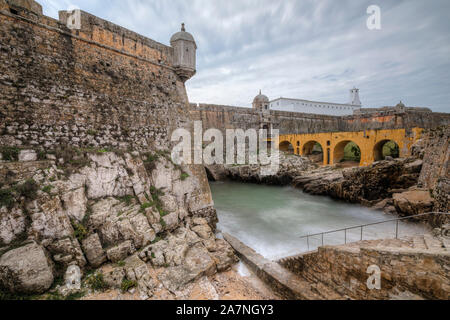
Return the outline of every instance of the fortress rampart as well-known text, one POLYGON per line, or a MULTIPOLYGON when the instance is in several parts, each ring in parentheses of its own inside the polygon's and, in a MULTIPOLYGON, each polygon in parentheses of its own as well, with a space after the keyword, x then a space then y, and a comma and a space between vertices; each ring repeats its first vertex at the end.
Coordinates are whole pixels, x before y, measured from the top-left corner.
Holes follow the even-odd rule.
POLYGON ((335 116, 297 113, 271 110, 269 115, 265 117, 260 111, 254 109, 241 107, 206 104, 191 104, 191 112, 193 119, 202 121, 204 128, 212 128, 225 129, 240 128, 246 130, 252 128, 261 128, 263 124, 270 122, 273 128, 280 130, 280 134, 307 134, 331 132, 356 132, 366 130, 404 129, 409 130, 416 128, 432 128, 450 124, 450 114, 446 113, 435 113, 423 108, 398 108, 394 107, 378 109, 374 109, 370 112, 366 111, 349 116, 335 116))
POLYGON ((174 49, 106 21, 81 11, 81 30, 71 30, 66 27, 67 12, 60 12, 60 21, 56 20, 26 9, 1 5, 0 10, 0 55, 2 62, 0 66, 0 145, 33 146, 43 146, 47 148, 61 144, 83 147, 98 147, 105 146, 121 148, 144 149, 168 147, 171 130, 188 125, 188 102, 184 84, 172 67, 174 49))

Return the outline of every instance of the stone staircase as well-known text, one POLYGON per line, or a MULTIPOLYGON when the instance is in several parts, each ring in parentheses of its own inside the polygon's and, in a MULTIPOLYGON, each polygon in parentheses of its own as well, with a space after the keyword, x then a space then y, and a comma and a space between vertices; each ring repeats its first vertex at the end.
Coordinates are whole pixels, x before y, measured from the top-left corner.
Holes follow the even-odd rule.
POLYGON ((299 255, 285 258, 275 262, 266 259, 231 235, 225 234, 224 237, 236 251, 239 257, 264 281, 274 290, 287 299, 313 300, 383 299, 450 299, 450 277, 449 270, 450 262, 449 239, 444 237, 434 237, 430 235, 424 235, 398 239, 388 239, 364 241, 343 245, 322 247, 317 250, 299 255), (369 276, 367 270, 370 265, 378 265, 382 272, 382 290, 369 290, 366 282, 369 276))
POLYGON ((392 292, 399 292, 398 296, 418 298, 448 298, 450 281, 448 271, 450 264, 450 239, 443 237, 434 237, 430 235, 422 235, 399 239, 386 239, 356 242, 345 245, 323 247, 315 251, 278 260, 279 264, 308 283, 310 291, 314 293, 320 299, 334 300, 339 299, 395 299, 397 294, 392 292), (359 273, 361 277, 366 279, 365 270, 371 264, 379 265, 383 273, 384 280, 388 284, 389 290, 383 291, 373 294, 367 291, 362 280, 356 285, 357 281, 351 275, 359 273), (440 282, 445 283, 438 290, 428 288, 440 282), (429 265, 422 270, 415 270, 414 264, 418 264, 420 269, 421 263, 429 265), (337 270, 344 274, 340 277, 332 274, 337 270), (418 289, 413 294, 405 288, 418 289), (390 269, 385 263, 394 265, 395 268, 390 269), (429 261, 438 262, 438 266, 432 265, 429 261), (425 291, 423 295, 415 294, 421 290, 425 291), (358 291, 352 288, 352 280, 354 287, 359 286, 358 291), (416 286, 416 282, 429 284, 416 286), (358 264, 364 267, 359 269, 354 266, 358 264), (436 270, 443 271, 440 273, 432 274, 436 270), (391 280, 394 276, 397 280, 391 280))
POLYGON ((341 295, 335 291, 321 283, 312 283, 301 276, 281 266, 279 263, 266 259, 229 234, 224 234, 224 237, 236 251, 239 257, 264 281, 271 286, 271 288, 282 296, 287 299, 308 300, 343 299, 341 295))

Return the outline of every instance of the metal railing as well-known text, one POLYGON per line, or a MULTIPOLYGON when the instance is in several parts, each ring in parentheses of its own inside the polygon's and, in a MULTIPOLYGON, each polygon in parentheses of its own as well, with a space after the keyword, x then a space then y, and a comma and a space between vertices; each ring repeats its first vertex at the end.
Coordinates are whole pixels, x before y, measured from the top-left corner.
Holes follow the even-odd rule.
POLYGON ((364 228, 371 226, 383 224, 392 222, 396 222, 395 235, 395 239, 399 239, 399 225, 400 221, 418 218, 431 215, 450 215, 450 213, 438 212, 432 212, 428 213, 425 213, 412 216, 405 217, 387 220, 378 222, 370 223, 362 225, 339 229, 334 230, 320 233, 312 234, 300 237, 300 239, 307 239, 308 252, 310 249, 310 238, 320 236, 321 240, 322 246, 324 246, 324 236, 328 234, 336 233, 340 232, 344 232, 345 236, 345 240, 344 244, 347 244, 348 237, 347 237, 349 229, 350 230, 360 229, 361 232, 360 241, 363 241, 364 228))

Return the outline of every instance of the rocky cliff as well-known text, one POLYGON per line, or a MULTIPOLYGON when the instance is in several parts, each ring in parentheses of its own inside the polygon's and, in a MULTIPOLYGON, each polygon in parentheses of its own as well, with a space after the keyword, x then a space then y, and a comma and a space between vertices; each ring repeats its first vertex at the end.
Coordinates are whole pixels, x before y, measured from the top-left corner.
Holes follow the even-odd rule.
MULTIPOLYGON (((123 264, 118 282, 137 285, 143 297, 151 296, 154 286, 141 264, 162 268, 161 281, 171 290, 203 275, 226 269, 235 259, 233 252, 222 240, 215 239, 214 232, 217 219, 205 171, 202 166, 177 166, 170 161, 171 133, 178 128, 193 129, 184 81, 173 68, 174 52, 172 47, 161 44, 121 27, 81 11, 81 30, 71 30, 66 26, 67 12, 60 12, 60 21, 42 15, 42 8, 34 1, 0 1, 0 192, 0 291, 15 294, 28 294, 45 292, 63 275, 77 278, 76 283, 90 271, 106 263, 123 264)), ((97 275, 92 279, 99 280, 104 275, 97 275)))
MULTIPOLYGON (((120 154, 111 152, 73 149, 46 155, 50 160, 23 162, 7 162, 0 164, 0 168, 7 171, 8 180, 3 180, 0 193, 0 288, 18 294, 42 293, 50 288, 55 279, 64 275, 69 266, 78 266, 82 272, 109 263, 124 263, 125 268, 131 259, 134 265, 145 265, 146 261, 155 268, 164 268, 160 275, 160 280, 171 291, 177 290, 185 284, 202 276, 228 269, 237 260, 226 242, 216 239, 214 234, 217 218, 213 209, 200 212, 195 209, 191 195, 201 182, 188 167, 175 166, 166 154, 141 154, 137 152, 120 154)), ((125 272, 116 285, 120 287, 122 281, 136 281, 143 297, 151 297, 155 284, 150 279, 133 276, 125 272)), ((108 280, 112 275, 104 275, 108 280)))

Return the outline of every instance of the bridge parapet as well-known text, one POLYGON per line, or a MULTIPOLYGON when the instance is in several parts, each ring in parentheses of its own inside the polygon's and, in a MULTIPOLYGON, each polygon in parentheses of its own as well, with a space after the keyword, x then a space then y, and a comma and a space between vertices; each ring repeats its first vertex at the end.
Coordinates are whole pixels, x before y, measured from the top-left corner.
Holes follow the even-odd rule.
POLYGON ((314 147, 317 143, 321 145, 323 152, 323 165, 332 165, 340 162, 344 157, 344 150, 348 143, 353 142, 359 147, 361 154, 360 166, 367 166, 378 160, 382 160, 382 149, 385 143, 391 141, 395 142, 399 148, 399 157, 406 157, 411 155, 411 147, 420 138, 423 128, 414 128, 410 130, 402 129, 372 130, 367 130, 356 132, 336 132, 305 134, 294 134, 280 135, 279 140, 280 150, 285 151, 289 149, 293 150, 295 154, 303 156, 310 155, 314 147))

